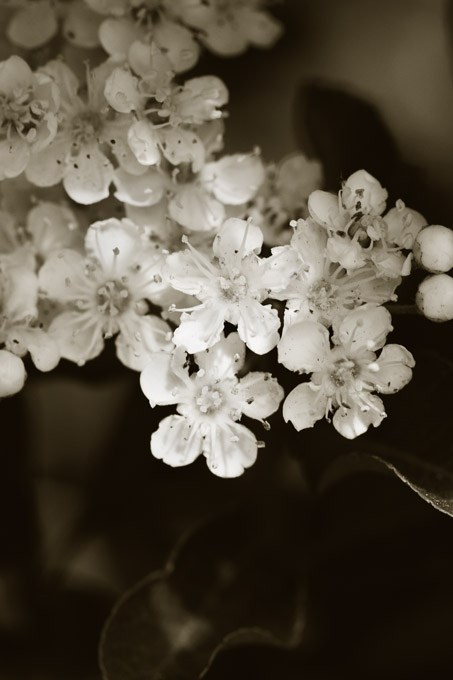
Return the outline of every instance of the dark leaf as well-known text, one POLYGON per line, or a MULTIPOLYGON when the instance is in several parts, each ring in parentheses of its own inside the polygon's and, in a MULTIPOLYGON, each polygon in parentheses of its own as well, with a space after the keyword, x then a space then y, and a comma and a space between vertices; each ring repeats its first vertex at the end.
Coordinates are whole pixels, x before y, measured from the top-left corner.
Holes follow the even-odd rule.
POLYGON ((100 651, 101 666, 105 680, 135 680, 144 679, 193 680, 205 672, 219 650, 240 644, 260 643, 292 646, 299 641, 302 627, 300 608, 300 560, 296 553, 301 542, 293 520, 301 512, 281 512, 283 501, 274 504, 270 499, 266 507, 243 506, 206 524, 178 547, 174 557, 163 571, 153 573, 124 595, 115 608, 104 630, 100 651))
POLYGON ((310 81, 301 86, 295 104, 295 116, 296 132, 301 148, 309 154, 319 158, 323 164, 327 190, 337 191, 340 179, 344 179, 357 170, 363 168, 378 178, 383 185, 400 196, 405 194, 405 187, 401 185, 402 178, 407 176, 407 171, 401 174, 401 163, 398 150, 393 138, 376 107, 364 100, 356 94, 339 89, 337 85, 319 81, 310 81))

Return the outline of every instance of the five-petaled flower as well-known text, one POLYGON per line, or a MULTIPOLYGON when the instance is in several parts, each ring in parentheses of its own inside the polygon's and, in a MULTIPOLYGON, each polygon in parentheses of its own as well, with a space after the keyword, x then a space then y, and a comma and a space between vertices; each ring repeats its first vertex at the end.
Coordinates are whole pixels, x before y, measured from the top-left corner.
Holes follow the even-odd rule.
POLYGON ((238 380, 236 373, 244 366, 245 348, 237 333, 231 333, 227 338, 223 337, 208 350, 195 354, 194 359, 199 370, 190 372, 185 350, 176 347, 173 354, 153 354, 141 375, 141 388, 152 406, 177 404, 178 415, 171 415, 162 420, 157 431, 151 436, 151 448, 153 455, 171 466, 182 466, 193 462, 199 455, 204 454, 210 471, 221 477, 236 477, 255 462, 260 443, 248 428, 237 422, 244 415, 261 421, 267 426, 266 418, 276 411, 283 397, 283 391, 276 379, 263 372, 250 372, 238 380))

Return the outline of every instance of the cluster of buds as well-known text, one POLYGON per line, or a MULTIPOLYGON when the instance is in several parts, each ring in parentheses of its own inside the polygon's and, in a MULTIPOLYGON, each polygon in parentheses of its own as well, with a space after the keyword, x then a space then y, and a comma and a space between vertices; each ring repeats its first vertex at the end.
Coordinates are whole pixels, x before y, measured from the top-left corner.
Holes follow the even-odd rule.
POLYGON ((299 431, 326 417, 343 437, 354 438, 382 421, 386 412, 380 396, 398 391, 410 381, 415 361, 406 347, 385 343, 392 328, 390 311, 399 284, 418 264, 434 274, 421 284, 416 302, 427 317, 437 321, 453 317, 451 279, 446 273, 453 264, 453 233, 444 227, 428 226, 424 217, 399 201, 387 211, 387 190, 363 169, 346 179, 337 195, 321 190, 322 167, 298 152, 276 164, 266 163, 257 148, 245 153, 222 154, 227 87, 215 74, 184 79, 180 76, 196 63, 202 45, 222 55, 240 54, 249 44, 265 47, 273 43, 281 29, 259 0, 160 0, 76 1, 70 3, 38 2, 11 15, 7 30, 12 42, 34 48, 25 35, 30 15, 40 5, 47 41, 62 24, 65 37, 82 48, 101 45, 108 57, 80 77, 63 58, 52 59, 33 70, 22 57, 12 56, 0 63, 0 188, 3 194, 0 216, 0 274, 2 305, 0 361, 0 396, 9 396, 23 388, 26 374, 23 358, 28 352, 37 369, 51 371, 61 358, 81 365, 101 354, 107 340, 113 339, 119 361, 140 374, 140 384, 151 406, 176 404, 177 414, 166 417, 151 438, 152 454, 173 466, 187 465, 203 454, 212 473, 235 478, 254 462, 263 443, 240 421, 243 416, 257 420, 268 430, 268 418, 283 404, 283 417, 299 431), (247 352, 261 357, 274 350, 283 368, 303 375, 302 381, 285 398, 281 385, 266 371, 247 371, 247 352), (435 301, 443 310, 432 312, 435 301))

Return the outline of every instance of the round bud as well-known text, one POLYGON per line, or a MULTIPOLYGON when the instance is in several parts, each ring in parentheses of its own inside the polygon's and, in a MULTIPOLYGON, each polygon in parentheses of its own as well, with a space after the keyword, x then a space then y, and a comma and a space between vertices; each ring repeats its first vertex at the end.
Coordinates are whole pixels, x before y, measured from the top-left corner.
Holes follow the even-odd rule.
POLYGON ((14 394, 18 392, 23 388, 26 377, 26 372, 22 359, 6 350, 2 349, 0 351, 0 397, 6 397, 14 394))
POLYGON ((428 276, 419 286, 416 297, 416 305, 425 317, 435 322, 445 322, 453 319, 453 278, 445 274, 435 274, 437 275, 428 276))
POLYGON ((441 225, 432 225, 424 228, 419 232, 415 240, 413 251, 416 262, 426 270, 432 273, 443 273, 449 271, 453 266, 453 230, 441 225))

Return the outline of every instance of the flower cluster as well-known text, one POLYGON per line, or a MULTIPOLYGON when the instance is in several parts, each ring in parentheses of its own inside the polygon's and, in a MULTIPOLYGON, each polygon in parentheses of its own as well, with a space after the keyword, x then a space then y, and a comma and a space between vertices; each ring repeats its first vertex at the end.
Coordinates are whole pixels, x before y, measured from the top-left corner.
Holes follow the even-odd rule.
POLYGON ((0 270, 1 298, 0 397, 14 394, 24 386, 27 354, 38 369, 48 372, 62 359, 82 365, 98 356, 111 338, 119 361, 140 374, 141 388, 152 406, 176 404, 177 415, 166 416, 151 438, 151 453, 171 466, 187 465, 203 454, 212 473, 233 478, 253 464, 262 443, 240 420, 243 416, 256 419, 267 429, 267 419, 283 404, 283 417, 301 431, 326 416, 341 435, 351 439, 380 424, 386 414, 381 396, 398 391, 411 379, 414 360, 407 348, 385 342, 392 329, 390 312, 399 284, 418 266, 431 273, 420 286, 416 304, 427 317, 439 321, 453 318, 453 279, 447 273, 453 266, 453 231, 439 225, 429 225, 423 216, 399 200, 387 211, 387 190, 363 169, 347 178, 337 195, 322 190, 321 164, 297 152, 277 163, 264 162, 259 149, 223 154, 224 124, 229 95, 226 85, 216 75, 183 76, 197 61, 203 46, 223 56, 240 54, 250 45, 265 47, 276 41, 281 28, 259 0, 84 0, 60 3, 41 0, 35 3, 10 3, 7 33, 12 43, 26 49, 38 47, 61 33, 75 48, 98 48, 95 65, 78 70, 59 55, 33 68, 19 55, 0 62, 0 270), (282 386, 265 370, 247 371, 247 351, 261 358, 273 350, 284 369, 304 375, 303 381, 284 398, 282 386), (29 32, 33 16, 43 30, 29 32))

